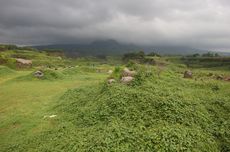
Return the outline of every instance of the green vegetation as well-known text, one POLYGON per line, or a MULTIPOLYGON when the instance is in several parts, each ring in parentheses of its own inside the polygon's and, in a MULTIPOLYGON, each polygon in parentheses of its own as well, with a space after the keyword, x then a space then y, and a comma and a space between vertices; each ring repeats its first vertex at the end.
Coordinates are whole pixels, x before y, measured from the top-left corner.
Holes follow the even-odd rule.
POLYGON ((142 53, 126 54, 123 59, 116 57, 89 57, 70 59, 56 53, 50 54, 25 50, 9 50, 0 52, 1 58, 8 59, 0 65, 0 151, 99 151, 206 151, 221 152, 230 151, 230 81, 216 80, 219 75, 226 77, 230 76, 229 66, 222 57, 212 57, 216 64, 223 66, 216 66, 205 57, 186 57, 186 59, 195 58, 203 61, 191 60, 188 65, 193 74, 193 79, 183 79, 183 72, 189 69, 183 57, 161 57, 153 54, 146 56, 142 53), (32 60, 33 64, 32 68, 18 70, 14 62, 7 62, 16 58, 22 58, 32 60), (137 73, 131 83, 123 85, 120 81, 125 66, 137 73), (40 70, 45 74, 40 78, 34 77, 34 71, 40 70), (106 83, 110 77, 117 81, 111 84, 106 83), (108 74, 108 70, 113 70, 113 74, 108 74), (149 64, 149 60, 154 61, 154 64, 149 64))
POLYGON ((219 57, 221 56, 217 53, 213 53, 210 52, 202 54, 203 57, 219 57))
POLYGON ((147 55, 149 56, 145 56, 145 53, 142 51, 139 52, 129 53, 124 54, 123 59, 122 57, 123 62, 127 63, 128 62, 140 63, 145 64, 152 64, 152 65, 156 64, 154 57, 158 57, 160 56, 155 53, 151 53, 147 55))
POLYGON ((221 68, 230 69, 230 57, 224 56, 226 57, 214 57, 216 56, 211 57, 193 56, 182 57, 178 56, 179 57, 166 57, 167 60, 175 63, 184 64, 189 67, 194 68, 221 68))
POLYGON ((16 73, 15 72, 15 71, 9 68, 4 66, 0 66, 0 76, 2 77, 12 74, 16 73))

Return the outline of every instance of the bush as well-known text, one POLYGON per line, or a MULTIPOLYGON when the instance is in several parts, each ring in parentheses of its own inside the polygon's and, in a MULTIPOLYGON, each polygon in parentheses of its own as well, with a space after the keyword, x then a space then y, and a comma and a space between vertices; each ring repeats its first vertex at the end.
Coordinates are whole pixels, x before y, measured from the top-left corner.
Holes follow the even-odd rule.
POLYGON ((142 51, 135 53, 128 53, 124 54, 123 58, 121 59, 125 62, 129 62, 127 61, 132 60, 139 61, 139 62, 143 60, 145 56, 144 52, 142 51))
POLYGON ((119 81, 121 77, 121 73, 122 71, 121 67, 117 66, 116 66, 113 72, 109 77, 109 78, 116 79, 118 81, 119 81))

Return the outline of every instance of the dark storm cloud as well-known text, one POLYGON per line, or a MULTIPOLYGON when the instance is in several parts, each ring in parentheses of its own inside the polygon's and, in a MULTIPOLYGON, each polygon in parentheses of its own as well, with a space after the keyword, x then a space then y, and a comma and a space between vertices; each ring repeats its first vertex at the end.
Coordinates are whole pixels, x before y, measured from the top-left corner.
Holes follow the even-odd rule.
POLYGON ((0 0, 0 42, 5 43, 30 44, 69 43, 87 41, 85 42, 101 39, 114 39, 121 42, 142 44, 163 45, 186 45, 201 48, 230 49, 230 1, 226 0, 138 0, 41 0, 37 1, 27 0, 0 0))

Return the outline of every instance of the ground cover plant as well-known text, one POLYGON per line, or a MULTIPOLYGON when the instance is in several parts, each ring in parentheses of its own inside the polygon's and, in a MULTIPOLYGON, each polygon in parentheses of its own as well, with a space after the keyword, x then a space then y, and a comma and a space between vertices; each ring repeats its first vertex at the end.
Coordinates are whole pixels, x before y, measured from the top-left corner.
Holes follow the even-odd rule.
MULTIPOLYGON (((230 83, 222 79, 216 79, 220 75, 226 77, 230 75, 230 71, 226 68, 213 67, 209 68, 189 68, 178 58, 173 62, 165 57, 153 56, 154 64, 142 63, 130 61, 123 63, 120 61, 108 60, 108 65, 103 61, 91 57, 76 59, 69 59, 61 58, 61 63, 57 66, 46 66, 48 62, 39 62, 42 64, 35 65, 29 69, 22 69, 18 70, 9 66, 4 63, 0 67, 0 151, 121 151, 211 151, 215 152, 224 151, 230 151, 230 83), (121 83, 122 71, 126 67, 137 72, 132 83, 125 84, 121 83), (184 71, 190 69, 193 73, 193 78, 186 80, 183 76, 184 71), (44 78, 36 78, 33 73, 40 69, 44 74, 44 78), (111 78, 116 79, 114 83, 108 84, 107 80, 111 78), (108 73, 109 69, 114 72, 108 73)), ((50 59, 51 65, 55 65, 57 56, 50 56, 46 54, 41 54, 50 59)), ((24 56, 28 53, 33 55, 34 61, 39 61, 40 53, 26 52, 24 56)), ((10 59, 14 59, 15 56, 6 56, 10 59)), ((3 54, 12 54, 12 50, 3 54)))

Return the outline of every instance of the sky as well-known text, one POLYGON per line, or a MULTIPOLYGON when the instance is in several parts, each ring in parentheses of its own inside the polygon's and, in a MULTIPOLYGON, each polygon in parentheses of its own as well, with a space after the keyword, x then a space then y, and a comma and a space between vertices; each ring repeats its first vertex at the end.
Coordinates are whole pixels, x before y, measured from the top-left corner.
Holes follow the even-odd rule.
POLYGON ((88 43, 97 40, 113 39, 121 43, 129 43, 141 45, 175 45, 186 46, 203 49, 230 50, 230 0, 0 0, 0 43, 11 43, 23 45, 46 44, 81 43, 88 43))

